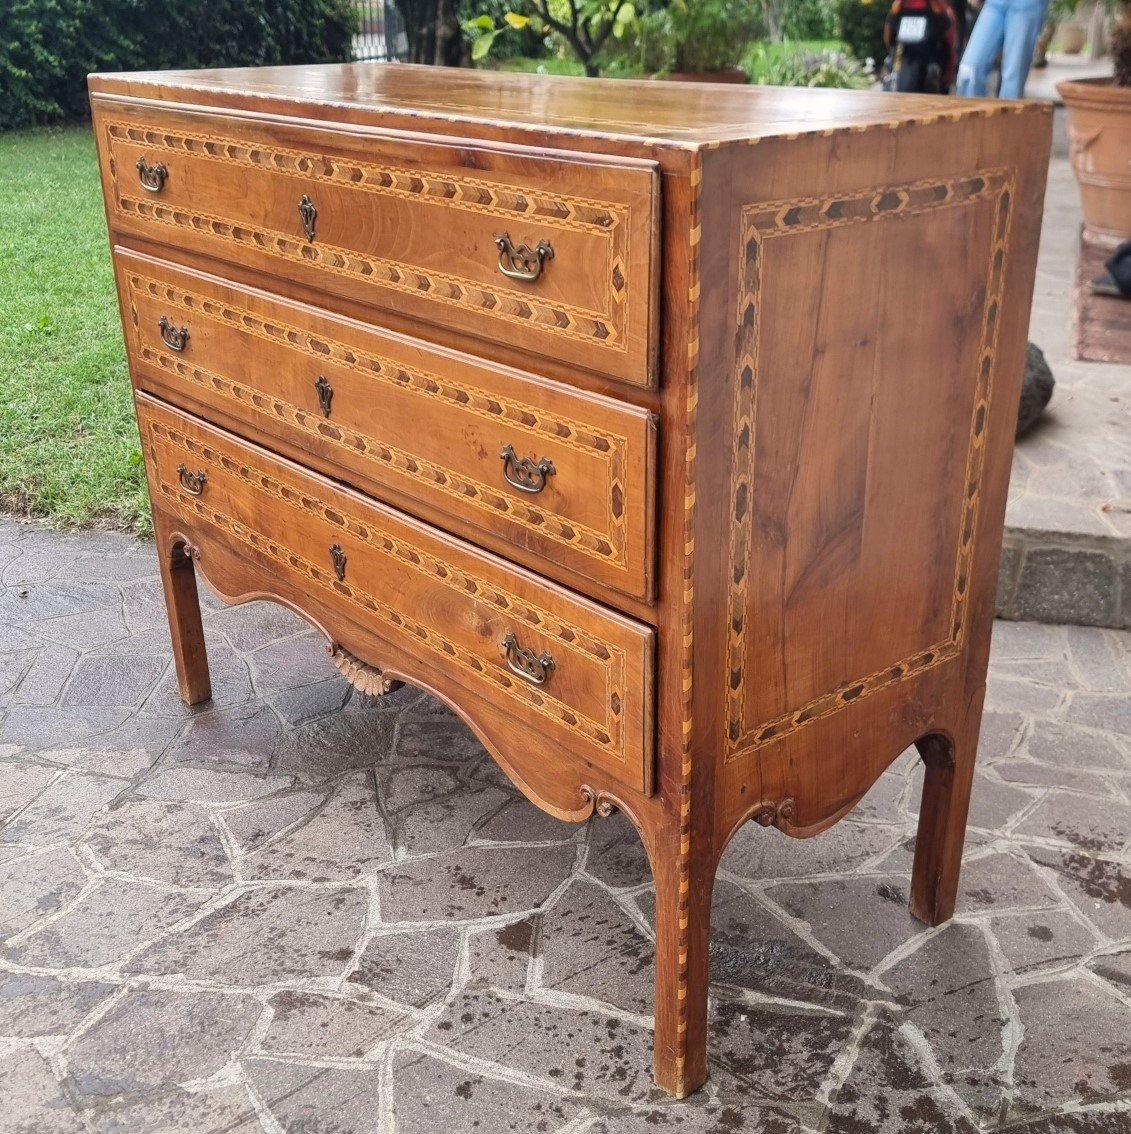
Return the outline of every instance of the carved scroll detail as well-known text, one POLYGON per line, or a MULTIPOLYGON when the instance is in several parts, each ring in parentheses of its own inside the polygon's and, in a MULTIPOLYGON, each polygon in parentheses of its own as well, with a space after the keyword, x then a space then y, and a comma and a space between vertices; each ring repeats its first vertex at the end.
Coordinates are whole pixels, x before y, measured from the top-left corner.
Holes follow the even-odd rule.
POLYGON ((591 806, 590 815, 594 813, 606 819, 619 810, 617 802, 605 792, 594 788, 587 784, 582 784, 579 789, 579 795, 591 806))
POLYGON ((788 797, 777 803, 770 802, 765 804, 750 817, 753 821, 764 827, 774 826, 784 830, 791 824, 795 814, 795 799, 788 797))
POLYGON ((343 647, 335 643, 328 647, 328 651, 335 666, 353 687, 363 694, 371 696, 383 696, 393 692, 402 687, 404 683, 388 677, 379 669, 360 660, 343 647))

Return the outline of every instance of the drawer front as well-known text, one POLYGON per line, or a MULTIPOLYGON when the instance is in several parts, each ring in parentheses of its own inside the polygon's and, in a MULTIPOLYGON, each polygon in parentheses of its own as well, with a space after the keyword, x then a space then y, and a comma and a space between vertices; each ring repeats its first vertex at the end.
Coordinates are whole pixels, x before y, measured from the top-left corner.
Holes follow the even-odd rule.
POLYGON ((456 332, 501 343, 516 359, 549 357, 647 386, 654 371, 658 174, 654 164, 413 141, 398 137, 273 124, 95 100, 96 127, 111 225, 154 241, 226 259, 456 332))
POLYGON ((138 383, 209 417, 215 410, 253 437, 268 436, 289 444, 302 460, 414 512, 422 502, 428 519, 457 518, 501 552, 554 574, 560 567, 636 598, 650 599, 655 431, 649 412, 497 367, 207 277, 119 250, 115 256, 138 383))
POLYGON ((182 517, 239 552, 265 562, 274 571, 389 642, 392 650, 435 668, 572 755, 599 766, 636 790, 651 789, 653 631, 474 549, 304 469, 140 394, 138 417, 154 506, 182 517))

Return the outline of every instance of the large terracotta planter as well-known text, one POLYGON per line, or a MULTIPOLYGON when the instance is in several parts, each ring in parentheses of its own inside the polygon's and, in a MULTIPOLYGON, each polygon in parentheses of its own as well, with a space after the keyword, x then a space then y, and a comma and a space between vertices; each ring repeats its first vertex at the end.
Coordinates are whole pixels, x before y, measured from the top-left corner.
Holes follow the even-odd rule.
POLYGON ((1067 108, 1071 162, 1078 182, 1086 227, 1092 234, 1104 238, 1120 240, 1131 238, 1131 87, 1116 87, 1109 79, 1097 80, 1073 80, 1060 83, 1057 88, 1067 108))

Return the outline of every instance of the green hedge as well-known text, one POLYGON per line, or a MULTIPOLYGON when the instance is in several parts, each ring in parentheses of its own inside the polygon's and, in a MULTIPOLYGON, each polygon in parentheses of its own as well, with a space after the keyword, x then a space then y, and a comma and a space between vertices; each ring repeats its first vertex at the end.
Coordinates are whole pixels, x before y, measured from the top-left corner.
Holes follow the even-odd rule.
POLYGON ((0 130, 78 118, 87 114, 86 74, 99 70, 161 69, 319 62, 348 59, 358 16, 352 0, 143 0, 0 0, 0 130))
POLYGON ((889 8, 888 0, 838 0, 836 13, 839 38, 845 42, 854 56, 862 63, 868 58, 872 59, 878 72, 885 54, 883 39, 883 27, 889 8))

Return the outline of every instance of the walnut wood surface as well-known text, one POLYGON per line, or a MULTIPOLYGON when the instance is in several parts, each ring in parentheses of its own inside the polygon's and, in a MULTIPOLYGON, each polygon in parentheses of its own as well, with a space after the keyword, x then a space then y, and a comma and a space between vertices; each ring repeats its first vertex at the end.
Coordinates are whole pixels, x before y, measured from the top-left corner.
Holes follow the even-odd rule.
MULTIPOLYGON (((640 832, 656 881, 655 1078, 664 1089, 684 1096, 705 1079, 709 922, 714 872, 729 837, 750 819, 796 838, 815 834, 843 816, 905 748, 916 743, 928 764, 910 901, 914 914, 936 925, 953 911, 980 722, 1001 536, 1049 143, 1050 115, 1044 106, 848 93, 597 82, 358 65, 92 78, 100 129, 114 116, 131 140, 99 138, 134 384, 192 412, 186 415, 139 393, 157 533, 167 567, 171 622, 190 697, 204 688, 185 565, 194 566, 228 602, 267 597, 298 609, 357 664, 430 690, 459 712, 525 793, 552 813, 573 820, 622 808, 640 832), (660 236, 659 255, 629 255, 628 354, 577 337, 548 339, 526 319, 514 351, 485 316, 452 304, 386 302, 374 282, 324 273, 299 248, 264 257, 196 233, 205 213, 264 227, 281 199, 276 161, 246 173, 249 200, 202 171, 178 205, 189 225, 138 224, 115 194, 131 160, 181 160, 147 133, 158 121, 182 139, 206 119, 190 108, 206 106, 210 133, 268 153, 301 152, 344 203, 365 195, 330 171, 416 155, 418 177, 443 169, 498 177, 524 196, 597 197, 660 236), (595 461, 579 454, 538 514, 487 523, 471 501, 441 501, 425 476, 414 480, 279 423, 276 401, 315 414, 304 335, 313 332, 348 407, 356 378, 336 361, 339 343, 358 361, 377 352, 603 434, 638 438, 655 425, 656 457, 625 477, 624 515, 636 542, 624 567, 581 562, 550 521, 607 533, 616 506, 595 461), (517 623, 523 643, 556 659, 540 705, 505 685, 499 632, 517 623), (190 345, 171 355, 152 334, 165 304, 182 311, 190 345), (209 468, 200 498, 180 489, 176 467, 209 468), (257 338, 257 321, 278 325, 286 342, 257 338), (332 543, 348 557, 344 581, 333 576, 332 543), (245 403, 225 385, 239 378, 255 391, 245 403), (214 304, 248 313, 231 325, 214 304), (221 384, 188 373, 206 362, 221 384), (384 544, 413 548, 407 563, 384 544)), ((418 411, 408 393, 347 422, 451 475, 482 480, 480 456, 457 411, 418 411)), ((423 227, 401 200, 389 229, 368 218, 366 197, 357 231, 337 230, 337 244, 394 241, 403 260, 433 269, 434 250, 446 243, 471 259, 487 233, 479 221, 423 227)), ((597 258, 591 279, 558 278, 556 300, 596 306, 607 261, 597 258)), ((542 455, 527 421, 527 455, 542 455)))

